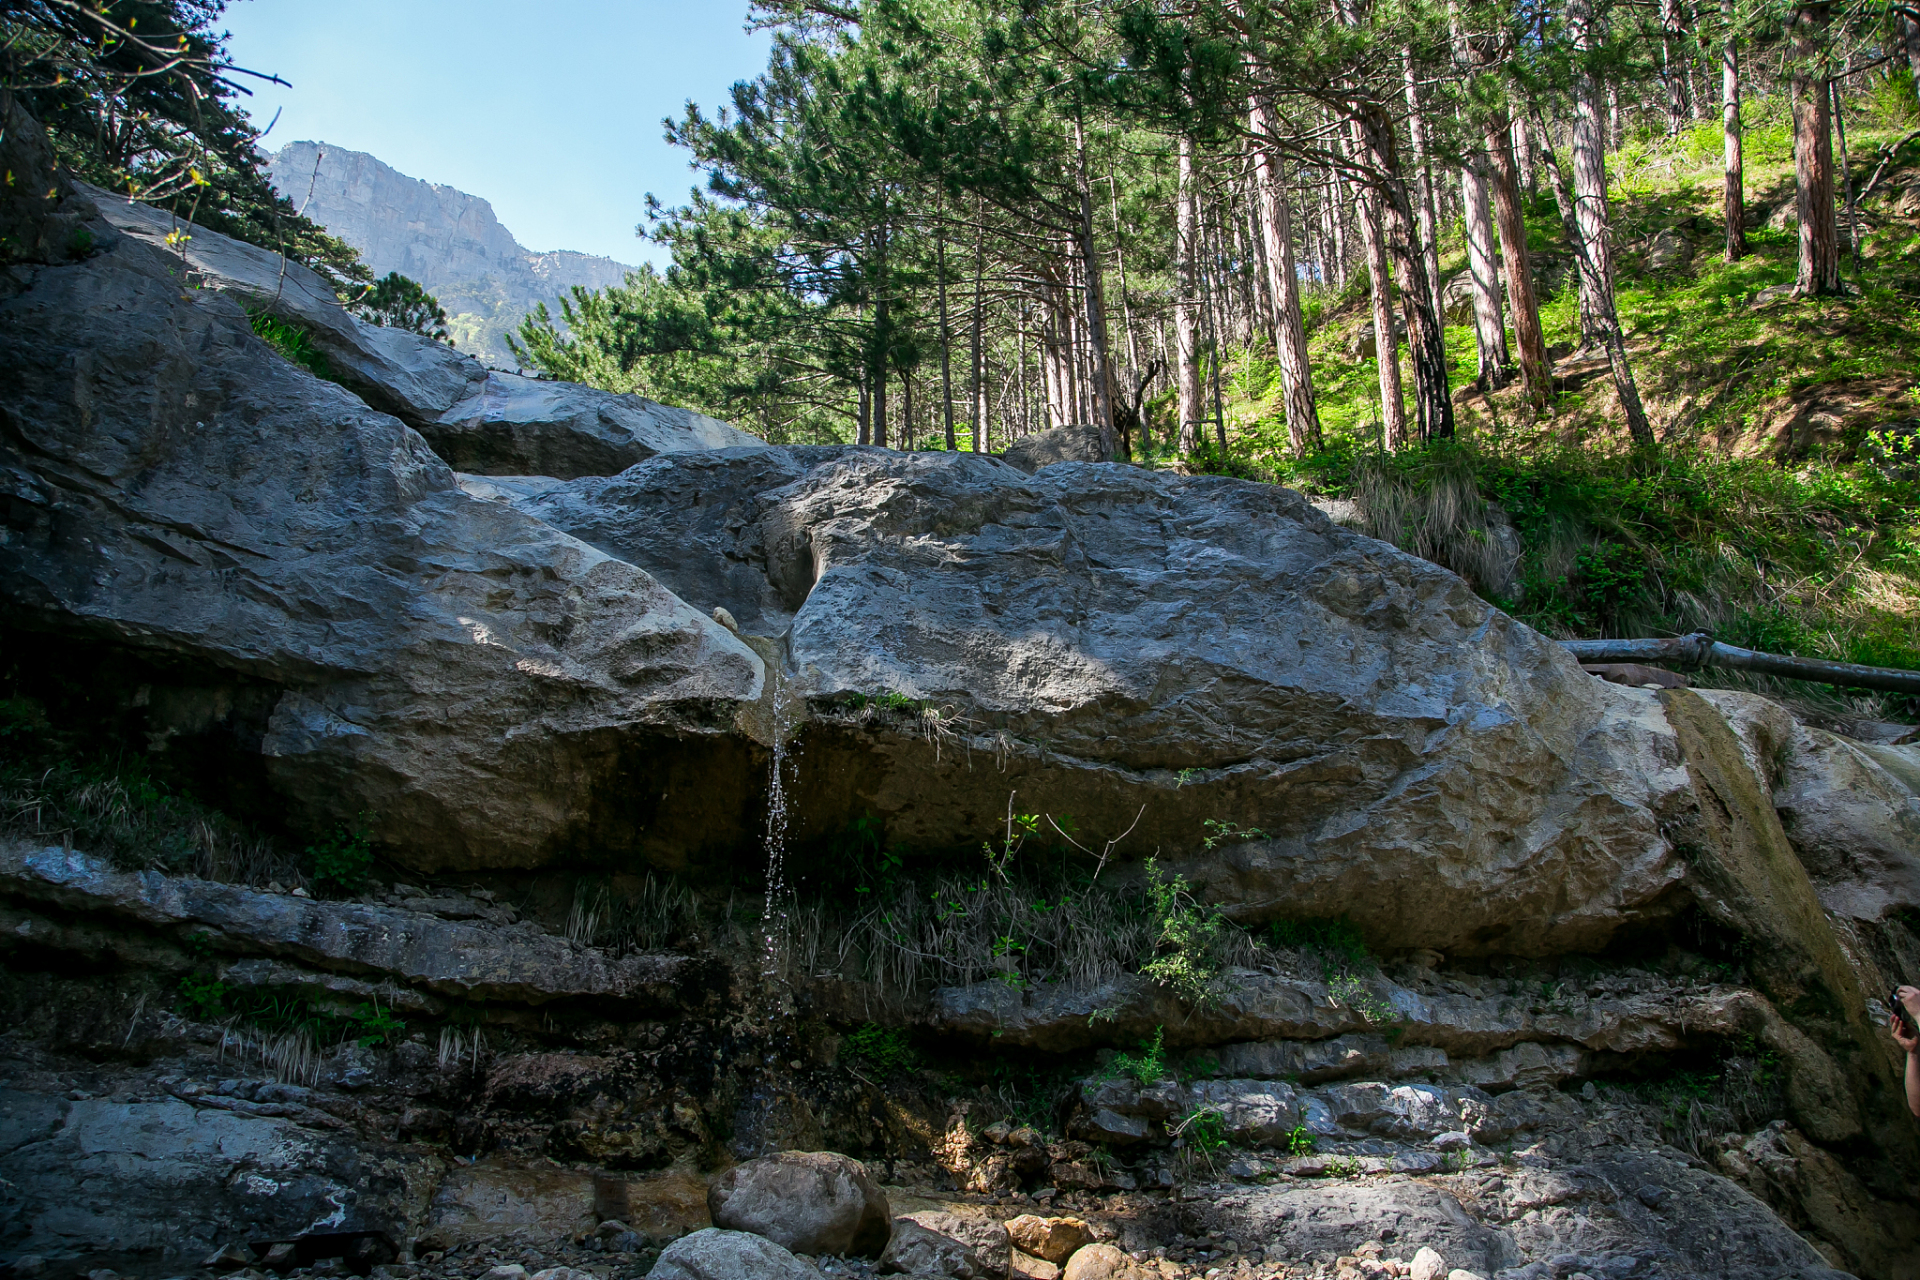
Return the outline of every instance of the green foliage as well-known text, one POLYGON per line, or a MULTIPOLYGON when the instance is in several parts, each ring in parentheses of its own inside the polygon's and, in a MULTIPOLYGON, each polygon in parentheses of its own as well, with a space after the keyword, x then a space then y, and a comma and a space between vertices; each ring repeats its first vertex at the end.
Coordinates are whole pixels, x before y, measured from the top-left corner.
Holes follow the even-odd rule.
POLYGON ((1008 879, 1015 856, 1028 839, 1038 835, 1042 818, 1040 814, 1017 814, 1009 810, 1004 834, 998 843, 990 842, 984 843, 982 848, 990 871, 1005 883, 1008 879))
POLYGON ((358 826, 341 825, 305 850, 316 890, 350 896, 362 892, 370 883, 373 859, 369 835, 363 814, 358 826))
POLYGON ((0 76, 7 91, 46 129, 57 160, 86 181, 174 211, 179 217, 309 264, 342 288, 371 278, 352 248, 295 212, 291 203, 276 194, 262 170, 257 131, 240 105, 246 77, 267 78, 234 65, 217 24, 223 0, 116 0, 84 4, 55 0, 19 0, 0 9, 0 76))
POLYGON ((1163 871, 1154 857, 1146 860, 1146 888, 1153 931, 1153 955, 1141 965, 1140 972, 1193 1004, 1205 1003, 1213 997, 1213 985, 1223 967, 1223 952, 1228 924, 1218 913, 1197 904, 1184 877, 1163 871))
POLYGON ((327 360, 313 345, 309 332, 303 328, 283 320, 263 310, 250 312, 250 321, 253 332, 284 358, 321 378, 331 380, 333 376, 327 360))
MULTIPOLYGON (((376 1002, 364 1002, 341 1013, 302 996, 284 996, 243 988, 235 989, 202 968, 180 980, 176 1006, 183 1015, 204 1022, 236 1022, 267 1035, 305 1034, 315 1045, 324 1046, 352 1040, 364 1048, 390 1045, 406 1033, 405 1021, 376 1002)), ((196 953, 206 958, 203 947, 196 953)))
POLYGON ((883 825, 868 811, 853 819, 829 841, 830 865, 840 873, 833 878, 841 884, 850 879, 852 891, 857 894, 879 894, 890 899, 894 894, 904 868, 904 851, 901 846, 885 844, 883 825))
POLYGON ((1151 1039, 1140 1042, 1138 1054, 1116 1053, 1109 1064, 1110 1075, 1114 1077, 1123 1076, 1132 1078, 1142 1088, 1152 1085, 1167 1074, 1168 1066, 1164 1050, 1164 1027, 1159 1027, 1151 1039))
POLYGON ((849 1057, 862 1061, 880 1073, 893 1074, 915 1070, 920 1065, 918 1055, 912 1047, 907 1032, 900 1028, 885 1028, 873 1023, 866 1023, 848 1033, 842 1040, 841 1051, 849 1057))
POLYGON ((358 1006, 344 1015, 349 1034, 363 1048, 388 1045, 405 1033, 406 1023, 389 1009, 383 1009, 376 1003, 369 1002, 358 1006))
POLYGON ((1175 1137, 1185 1142, 1188 1147, 1203 1155, 1210 1155, 1223 1149, 1228 1145, 1227 1129, 1224 1115, 1218 1108, 1207 1106, 1195 1109, 1182 1118, 1172 1132, 1175 1137))
POLYGON ((183 977, 178 988, 178 1008, 188 1017, 204 1022, 219 1021, 228 1015, 226 1000, 231 990, 222 980, 196 971, 183 977))
POLYGON ((1253 827, 1244 827, 1231 821, 1220 821, 1208 819, 1202 824, 1209 834, 1202 838, 1205 849, 1211 850, 1224 841, 1247 841, 1267 838, 1269 834, 1262 829, 1253 827))
POLYGON ((394 271, 371 285, 352 303, 350 310, 368 322, 385 327, 397 328, 444 342, 450 342, 447 313, 423 285, 394 271))
POLYGON ((1316 1148, 1317 1142, 1316 1135, 1304 1125, 1296 1125, 1287 1134, 1287 1148, 1290 1154, 1296 1157, 1311 1155, 1316 1148))

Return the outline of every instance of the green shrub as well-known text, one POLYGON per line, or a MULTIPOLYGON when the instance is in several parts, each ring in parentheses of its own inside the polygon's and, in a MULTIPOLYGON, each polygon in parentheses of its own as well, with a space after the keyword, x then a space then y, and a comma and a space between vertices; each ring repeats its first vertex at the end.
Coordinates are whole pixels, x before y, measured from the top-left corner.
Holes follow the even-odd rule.
POLYGON ((284 358, 320 378, 333 380, 328 360, 313 346, 311 337, 307 330, 283 320, 263 310, 250 312, 250 321, 253 332, 284 358))
POLYGON ((351 828, 343 825, 306 850, 312 879, 316 890, 351 896, 362 892, 370 882, 373 857, 370 845, 370 835, 363 827, 351 828))
POLYGON ((184 1015, 200 1021, 220 1021, 228 1015, 227 1000, 230 990, 222 980, 202 973, 193 973, 182 978, 178 990, 179 998, 178 1007, 184 1015))
POLYGON ((1123 1052, 1116 1053, 1109 1064, 1110 1076, 1125 1076, 1131 1078, 1142 1087, 1147 1087, 1167 1075, 1167 1065, 1164 1050, 1164 1027, 1157 1028, 1153 1039, 1140 1042, 1140 1052, 1137 1056, 1123 1052))
POLYGON ((405 1033, 406 1024, 389 1009, 383 1009, 376 1003, 367 1003, 346 1014, 345 1019, 353 1036, 362 1047, 388 1044, 405 1033))
POLYGON ((1146 888, 1153 931, 1153 955, 1141 965, 1140 972, 1192 1003, 1203 1003, 1212 997, 1213 983, 1221 971, 1228 924, 1218 912, 1197 904, 1183 875, 1165 873, 1153 857, 1146 861, 1147 884, 1146 888))
POLYGON ((918 1056, 911 1046, 907 1032, 899 1028, 884 1028, 874 1023, 866 1023, 848 1033, 842 1040, 841 1051, 847 1056, 867 1063, 877 1071, 890 1074, 915 1070, 919 1064, 918 1056))

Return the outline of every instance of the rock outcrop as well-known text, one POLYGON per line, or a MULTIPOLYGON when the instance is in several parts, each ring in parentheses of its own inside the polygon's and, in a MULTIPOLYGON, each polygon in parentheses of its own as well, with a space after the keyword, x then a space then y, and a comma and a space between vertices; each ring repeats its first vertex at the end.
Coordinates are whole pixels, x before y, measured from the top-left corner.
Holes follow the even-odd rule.
POLYGON ((252 309, 265 311, 305 331, 327 364, 328 374, 377 409, 393 414, 423 434, 443 460, 466 472, 517 474, 536 472, 563 478, 614 473, 662 452, 758 446, 756 438, 702 414, 573 384, 552 383, 490 369, 447 345, 407 331, 370 324, 344 311, 329 283, 314 271, 266 250, 181 221, 164 211, 77 183, 81 195, 116 229, 168 252, 179 277, 197 286, 232 293, 252 309))
MULTIPOLYGON (((1319 1274, 1568 1277, 1907 1275, 1918 1237, 1907 1209, 1920 1159, 1875 999, 1920 953, 1904 917, 1920 893, 1916 749, 1846 741, 1744 695, 1610 685, 1437 567, 1339 526, 1287 489, 1062 459, 1028 472, 1002 459, 840 447, 778 448, 627 398, 489 374, 441 346, 346 319, 315 276, 195 230, 169 246, 154 215, 32 174, 31 132, 8 128, 0 146, 50 198, 0 204, 20 224, 0 273, 2 635, 33 654, 14 678, 64 697, 103 741, 202 766, 197 776, 297 836, 364 822, 392 888, 356 903, 125 869, 48 835, 0 850, 1 1247, 59 1253, 58 1280, 105 1262, 152 1274, 410 1251, 427 1280, 472 1280, 493 1241, 524 1236, 565 1267, 669 1242, 658 1275, 811 1274, 790 1250, 849 1251, 952 1272, 1089 1275, 1312 1261, 1319 1274), (1171 896, 1185 927, 1232 940, 1191 983, 1155 980, 1168 920, 1066 981, 1022 971, 1018 941, 887 987, 836 958, 827 920, 759 896, 769 830, 795 881, 905 854, 972 867, 1015 823, 1068 814, 1102 892, 1139 904, 1148 854, 1241 934, 1171 896), (290 365, 255 337, 242 300, 301 326, 334 362, 339 385, 290 365), (1340 916, 1380 955, 1322 955, 1280 941, 1340 916), (1088 1235, 1069 1252, 1029 1223, 1009 1235, 1014 1210, 1075 1216, 1088 1235), (1747 1082, 1707 1105, 1657 1089, 1705 1071, 1747 1082), (161 1225, 186 1213, 192 1260, 161 1225)), ((863 918, 884 963, 920 964, 877 913, 863 918)))
POLYGON ((374 811, 382 840, 429 851, 427 862, 524 863, 579 837, 598 778, 618 768, 621 736, 713 732, 716 712, 759 697, 762 660, 738 638, 631 566, 503 506, 471 499, 417 433, 285 361, 254 336, 238 303, 219 291, 186 289, 180 261, 136 238, 105 233, 99 251, 72 265, 45 268, 0 303, 0 359, 12 387, 0 460, 10 481, 0 579, 12 624, 123 644, 156 660, 193 661, 199 684, 265 683, 279 690, 264 723, 247 726, 259 758, 317 826, 374 811))
MULTIPOLYGON (((0 848, 0 895, 11 902, 0 914, 6 920, 5 946, 34 945, 104 958, 117 948, 121 959, 145 962, 151 949, 140 941, 140 933, 195 931, 226 956, 282 958, 303 969, 394 982, 385 988, 340 986, 337 994, 395 1001, 400 987, 433 997, 530 1005, 575 999, 673 1008, 675 986, 689 975, 690 965, 683 956, 607 956, 554 937, 528 921, 503 927, 443 918, 426 911, 304 898, 152 872, 115 873, 99 860, 64 848, 0 848), (56 918, 76 913, 93 923, 80 937, 56 918)), ((241 959, 234 985, 298 986, 308 981, 294 968, 275 972, 271 963, 241 959)))
POLYGON ((1088 831, 1116 837, 1139 819, 1126 850, 1194 850, 1207 818, 1250 832, 1183 869, 1240 918, 1352 915, 1365 928, 1414 947, 1529 953, 1601 945, 1624 925, 1670 913, 1684 868, 1658 829, 1686 785, 1671 738, 1650 695, 1593 681, 1558 647, 1480 601, 1454 575, 1336 526, 1290 491, 1236 481, 1062 462, 1028 477, 991 458, 845 448, 666 455, 610 478, 469 486, 651 571, 698 608, 725 607, 748 633, 785 636, 792 691, 816 710, 807 760, 852 781, 854 795, 802 785, 794 831, 804 838, 845 824, 849 801, 881 815, 891 837, 922 848, 975 845, 1003 819, 1010 790, 1035 810, 1072 813, 1088 831), (926 708, 899 732, 833 719, 834 708, 885 693, 926 708))
POLYGON ((1070 424, 1050 429, 1015 441, 999 456, 1023 472, 1031 473, 1049 465, 1062 462, 1113 462, 1110 451, 1103 448, 1099 429, 1091 424, 1070 424))

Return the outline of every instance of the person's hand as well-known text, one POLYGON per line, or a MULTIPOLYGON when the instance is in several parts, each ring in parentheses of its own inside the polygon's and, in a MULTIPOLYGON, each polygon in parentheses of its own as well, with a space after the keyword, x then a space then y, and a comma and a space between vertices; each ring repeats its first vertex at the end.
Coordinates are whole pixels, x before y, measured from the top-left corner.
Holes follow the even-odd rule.
MULTIPOLYGON (((1904 984, 1895 990, 1895 998, 1905 1009, 1916 1026, 1920 1026, 1920 988, 1904 984)), ((1910 1055, 1920 1051, 1920 1036, 1907 1033, 1896 1013, 1890 1020, 1892 1034, 1902 1049, 1910 1055)))

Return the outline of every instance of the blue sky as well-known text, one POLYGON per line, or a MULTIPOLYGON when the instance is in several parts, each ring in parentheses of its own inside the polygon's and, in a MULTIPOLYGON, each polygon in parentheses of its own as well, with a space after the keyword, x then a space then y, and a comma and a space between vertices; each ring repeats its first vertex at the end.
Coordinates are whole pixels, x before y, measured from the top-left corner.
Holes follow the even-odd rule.
POLYGON ((515 0, 233 0, 222 20, 236 63, 253 70, 278 73, 292 88, 258 84, 248 108, 263 126, 279 108, 281 118, 262 143, 269 151, 293 140, 315 140, 373 154, 402 172, 485 197, 522 244, 533 250, 573 249, 629 262, 664 261, 663 252, 635 238, 647 191, 676 204, 698 180, 683 152, 662 141, 662 117, 679 116, 689 97, 710 110, 722 104, 732 83, 764 69, 768 37, 743 31, 747 0, 515 0))

